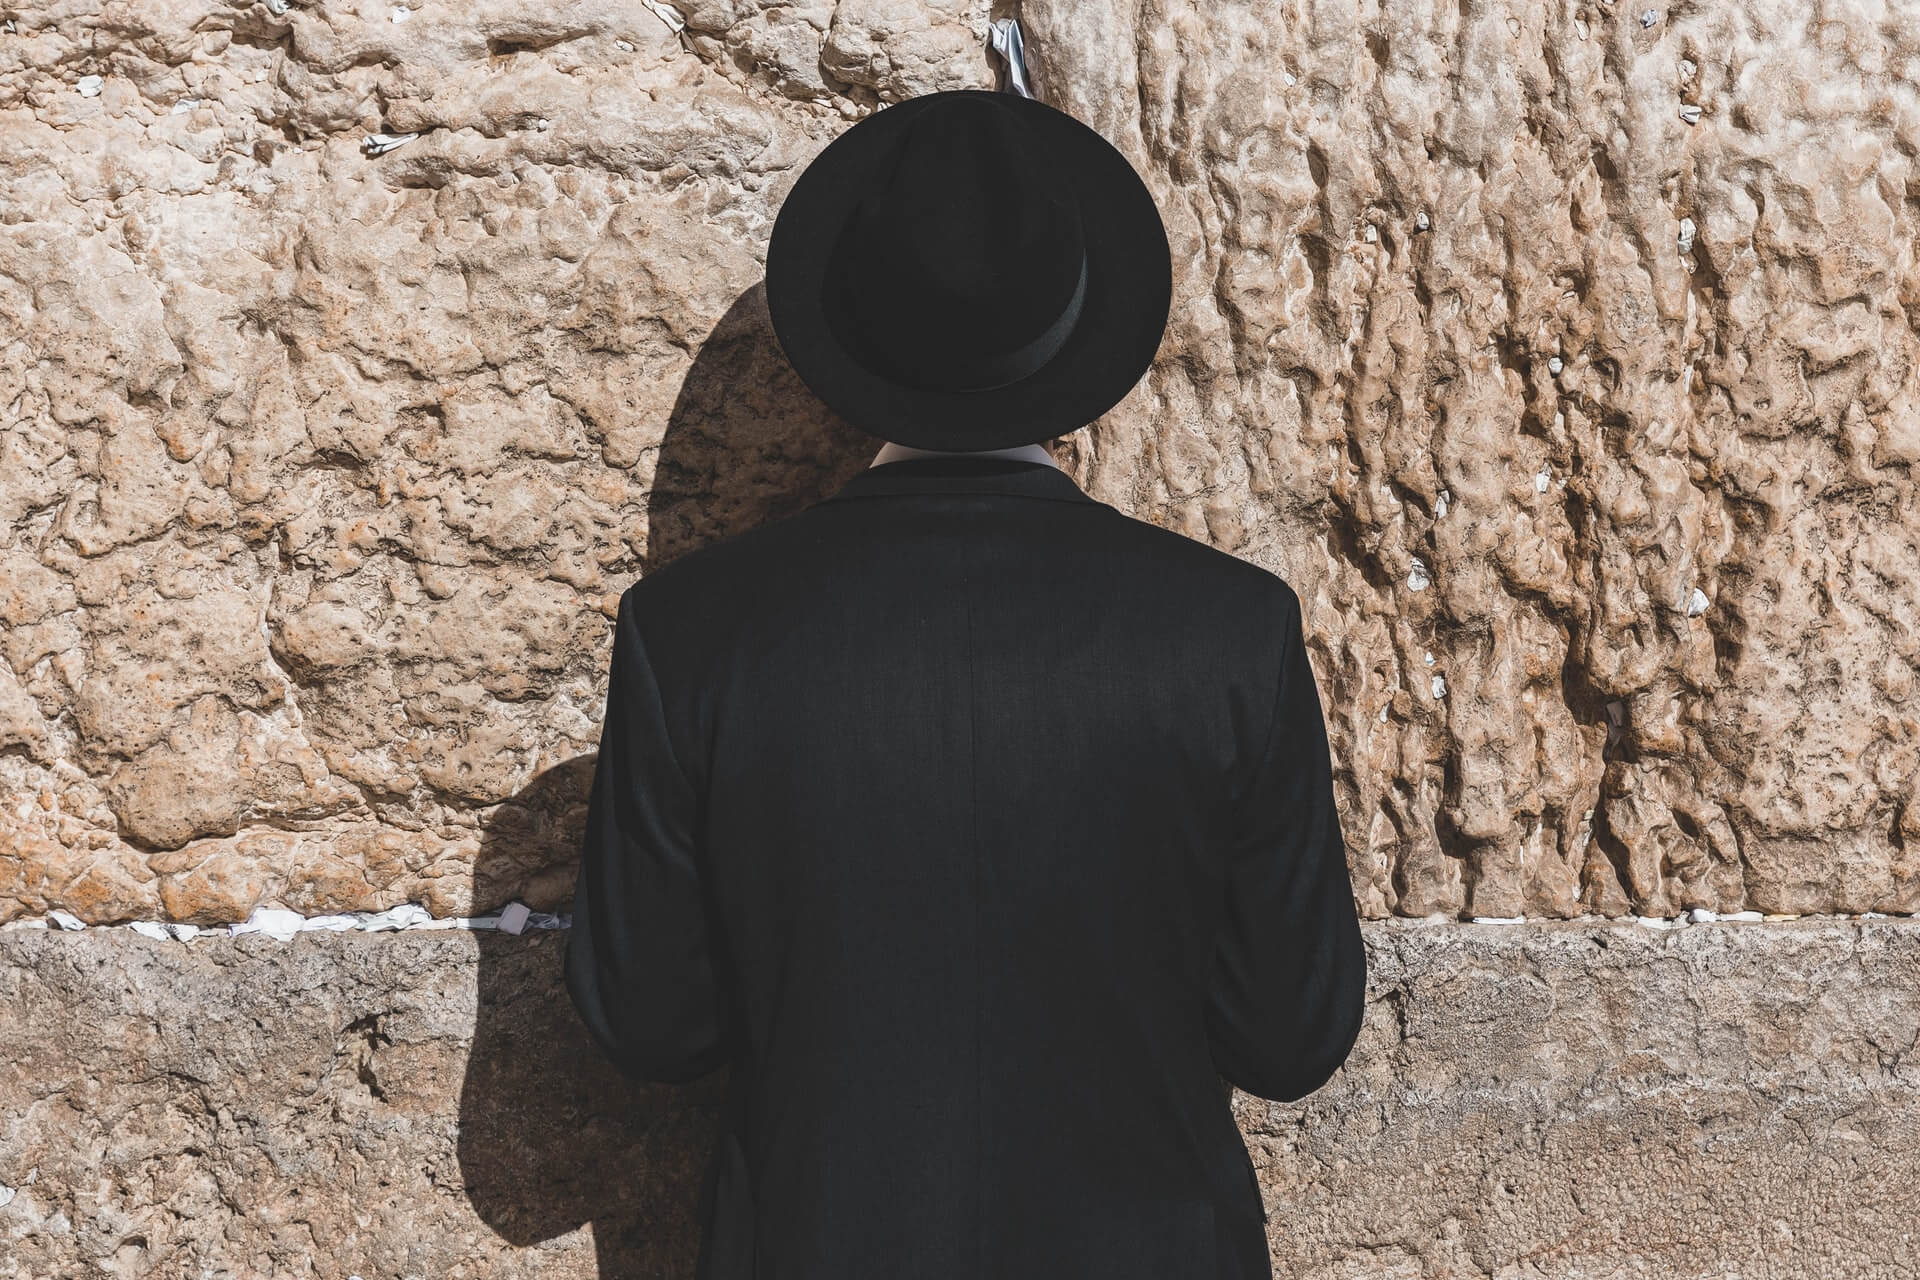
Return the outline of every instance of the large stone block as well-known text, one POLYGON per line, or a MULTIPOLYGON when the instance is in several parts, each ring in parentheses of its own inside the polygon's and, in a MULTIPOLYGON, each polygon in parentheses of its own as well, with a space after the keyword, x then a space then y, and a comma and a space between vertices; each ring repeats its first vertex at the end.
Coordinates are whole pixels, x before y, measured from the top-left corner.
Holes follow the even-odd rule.
MULTIPOLYGON (((97 1276, 434 1278, 690 1276, 694 1201, 718 1116, 725 1071, 683 1088, 631 1085, 588 1044, 558 982, 565 934, 302 934, 283 944, 259 934, 179 943, 100 928, 77 933, 0 930, 0 1274, 12 1280, 97 1276)), ((1709 1280, 1891 1279, 1913 1274, 1912 1208, 1920 1194, 1920 921, 1824 921, 1648 927, 1604 921, 1505 926, 1377 922, 1366 926, 1371 978, 1367 1021, 1349 1062, 1321 1091, 1294 1105, 1236 1099, 1267 1197, 1275 1276, 1317 1280, 1432 1277, 1709 1280)))
MULTIPOLYGON (((565 861, 542 846, 492 884, 469 874, 489 821, 518 822, 516 795, 595 746, 613 601, 650 566, 823 496, 874 450, 805 393, 771 339, 759 286, 770 223, 799 168, 853 118, 925 91, 992 84, 984 0, 706 0, 685 4, 163 3, 23 7, 0 43, 0 918, 60 906, 88 919, 234 920, 259 903, 321 912, 422 900, 444 915, 520 897, 551 908, 565 861)), ((1920 908, 1916 614, 1915 215, 1920 17, 1911 7, 1730 0, 1669 10, 1610 3, 1032 0, 1019 10, 1039 95, 1101 129, 1144 173, 1176 247, 1174 316, 1158 363, 1121 406, 1058 446, 1071 472, 1101 499, 1282 572, 1306 600, 1361 906, 1368 916, 1874 911, 1920 908)))

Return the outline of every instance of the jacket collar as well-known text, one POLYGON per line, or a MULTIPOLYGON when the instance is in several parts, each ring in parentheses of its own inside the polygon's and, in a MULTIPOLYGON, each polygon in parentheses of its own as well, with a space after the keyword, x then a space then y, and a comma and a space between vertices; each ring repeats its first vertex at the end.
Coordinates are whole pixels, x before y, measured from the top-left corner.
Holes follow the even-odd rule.
POLYGON ((1092 503, 1098 502, 1061 469, 1052 464, 1002 458, 941 456, 912 458, 871 465, 841 486, 826 502, 873 496, 966 493, 995 494, 1092 503))

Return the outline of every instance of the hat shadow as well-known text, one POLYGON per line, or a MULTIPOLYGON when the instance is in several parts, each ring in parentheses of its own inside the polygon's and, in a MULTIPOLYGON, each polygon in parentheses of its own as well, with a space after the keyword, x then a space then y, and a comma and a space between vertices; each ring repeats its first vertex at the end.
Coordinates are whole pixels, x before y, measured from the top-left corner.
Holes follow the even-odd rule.
MULTIPOLYGON (((474 1034, 458 1105, 457 1160, 466 1195, 478 1218, 509 1246, 534 1247, 589 1225, 601 1280, 691 1277, 699 1246, 696 1202, 705 1165, 717 1139, 728 1068, 686 1085, 643 1084, 623 1077, 591 1041, 562 984, 566 930, 530 929, 518 936, 479 929, 474 1034)), ((742 292, 709 334, 683 380, 660 444, 644 529, 630 532, 632 553, 607 564, 609 580, 621 586, 696 548, 795 512, 825 497, 869 462, 878 442, 845 424, 813 396, 788 365, 768 323, 762 287, 742 292)), ((545 768, 487 816, 473 870, 472 915, 489 915, 516 898, 536 911, 569 912, 596 755, 590 751, 545 768)))

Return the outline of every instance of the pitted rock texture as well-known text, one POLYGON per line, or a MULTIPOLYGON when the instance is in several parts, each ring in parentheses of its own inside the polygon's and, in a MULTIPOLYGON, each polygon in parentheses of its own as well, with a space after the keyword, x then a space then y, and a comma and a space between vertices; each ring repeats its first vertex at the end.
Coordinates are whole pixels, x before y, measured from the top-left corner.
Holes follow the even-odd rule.
MULTIPOLYGON (((0 918, 60 906, 85 919, 237 920, 262 903, 312 913, 422 902, 436 914, 564 905, 618 592, 655 564, 823 497, 875 449, 806 393, 771 338, 760 290, 766 235, 804 162, 854 118, 925 91, 995 84, 984 3, 478 3, 27 6, 0 29, 0 918), (476 878, 485 830, 523 835, 476 878), (577 786, 524 802, 557 769, 577 786), (414 139, 369 155, 368 135, 414 139)), ((1036 93, 1102 130, 1146 176, 1175 244, 1175 309, 1158 363, 1115 411, 1056 445, 1064 465, 1098 498, 1282 572, 1306 600, 1359 902, 1368 916, 1920 909, 1916 667, 1915 350, 1919 14, 1896 6, 1729 0, 1674 12, 1625 3, 1071 3, 1019 8, 1036 93)))
MULTIPOLYGON (((564 934, 303 934, 284 944, 259 935, 165 943, 129 931, 19 932, 0 938, 0 1277, 495 1277, 688 1276, 697 1250, 696 1194, 717 1127, 726 1070, 682 1088, 625 1082, 588 1043, 559 982, 564 934)), ((1354 1053, 1323 1089, 1294 1105, 1235 1098, 1266 1199, 1275 1276, 1317 1280, 1427 1277, 1710 1280, 1892 1279, 1912 1275, 1912 1206, 1920 1196, 1920 920, 1693 925, 1669 932, 1615 922, 1490 926, 1369 922, 1370 1009, 1354 1053)))

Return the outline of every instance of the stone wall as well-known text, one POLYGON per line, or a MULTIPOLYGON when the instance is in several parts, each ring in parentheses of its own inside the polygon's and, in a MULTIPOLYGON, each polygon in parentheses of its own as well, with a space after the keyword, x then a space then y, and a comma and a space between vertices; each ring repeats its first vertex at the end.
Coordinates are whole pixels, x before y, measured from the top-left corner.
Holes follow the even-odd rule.
MULTIPOLYGON (((63 907, 84 919, 237 920, 262 903, 311 913, 421 902, 436 914, 562 902, 602 697, 612 603, 649 566, 817 499, 866 462, 874 447, 810 398, 771 339, 759 284, 766 236, 785 189, 815 150, 876 103, 994 80, 982 7, 879 0, 798 3, 159 3, 15 7, 0 32, 0 852, 0 918, 63 907), (484 829, 518 832, 477 869, 484 829)), ((1158 364, 1119 408, 1059 443, 1061 460, 1096 497, 1281 571, 1307 601, 1360 902, 1369 917, 1920 909, 1916 806, 1914 398, 1920 17, 1893 6, 1777 0, 1657 9, 1617 3, 1070 3, 1020 7, 1036 93, 1102 129, 1145 173, 1176 246, 1175 310, 1158 364)))
POLYGON ((875 451, 798 384, 769 331, 760 285, 767 231, 799 168, 854 118, 925 91, 994 84, 985 23, 1018 15, 1037 95, 1098 127, 1141 168, 1175 244, 1175 308, 1157 365, 1112 414, 1055 444, 1060 461, 1097 498, 1281 572, 1304 598, 1372 971, 1368 1024, 1345 1070, 1297 1107, 1237 1100, 1268 1195, 1277 1276, 1893 1278, 1913 1270, 1920 922, 1865 919, 1643 926, 1602 917, 1919 911, 1914 495, 1920 14, 1864 1, 1722 0, 1669 12, 1653 0, 928 4, 905 0, 75 2, 0 11, 0 923, 0 1277, 688 1275, 693 1197, 721 1084, 641 1090, 593 1056, 557 982, 561 932, 209 933, 187 943, 119 928, 39 932, 36 919, 229 923, 265 907, 315 914, 421 904, 442 922, 508 902, 562 910, 571 889, 618 594, 651 567, 824 497, 875 451), (1518 926, 1411 922, 1525 916, 1518 926))

